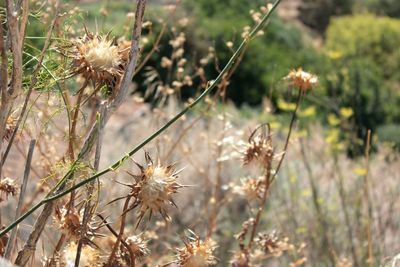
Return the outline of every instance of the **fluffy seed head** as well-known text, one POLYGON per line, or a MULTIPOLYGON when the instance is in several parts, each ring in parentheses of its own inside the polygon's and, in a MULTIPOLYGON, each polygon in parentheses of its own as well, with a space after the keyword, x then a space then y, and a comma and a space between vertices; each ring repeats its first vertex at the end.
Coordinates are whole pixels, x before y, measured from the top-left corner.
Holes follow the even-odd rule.
MULTIPOLYGON (((80 264, 79 266, 86 267, 100 267, 102 263, 101 261, 100 254, 97 250, 91 247, 86 245, 85 247, 84 245, 81 251, 80 264)), ((74 242, 70 242, 66 247, 63 252, 63 258, 62 260, 66 267, 67 266, 74 266, 77 250, 77 244, 74 242)))
POLYGON ((256 239, 256 242, 259 248, 268 256, 281 257, 282 253, 286 251, 295 249, 294 245, 293 245, 289 243, 289 239, 287 238, 280 239, 277 235, 275 231, 274 231, 270 233, 259 233, 256 239))
POLYGON ((247 250, 246 249, 242 249, 236 252, 235 252, 230 262, 232 266, 233 267, 249 267, 250 265, 250 259, 249 261, 250 256, 247 250))
POLYGON ((62 51, 67 57, 72 58, 72 74, 81 74, 87 82, 92 82, 97 85, 107 85, 112 88, 117 86, 123 74, 124 68, 127 62, 127 50, 125 46, 121 47, 114 45, 112 40, 111 40, 106 36, 95 35, 87 32, 85 36, 76 41, 74 41, 72 45, 62 48, 62 51))
POLYGON ((265 168, 266 168, 270 165, 273 158, 273 151, 271 135, 270 134, 266 135, 263 131, 259 134, 256 134, 260 128, 260 127, 254 130, 249 139, 247 144, 245 146, 243 153, 243 164, 247 165, 254 162, 259 164, 265 168))
POLYGON ((14 115, 10 115, 7 119, 6 123, 5 132, 3 138, 3 139, 8 141, 11 137, 14 130, 16 126, 17 120, 18 119, 13 116, 14 115))
POLYGON ((296 70, 291 70, 287 76, 286 75, 285 80, 288 80, 292 85, 300 90, 305 91, 310 90, 317 86, 318 82, 318 77, 315 75, 304 71, 300 68, 296 70))
MULTIPOLYGON (((16 185, 15 184, 14 180, 11 179, 7 177, 0 181, 0 191, 5 193, 7 199, 9 195, 14 196, 18 191, 18 189, 16 185)), ((0 201, 1 203, 1 198, 0 201)))
POLYGON ((188 267, 206 267, 215 265, 217 262, 215 257, 213 253, 217 246, 213 240, 209 239, 202 242, 198 236, 193 236, 195 237, 189 239, 191 240, 185 243, 185 247, 177 249, 178 255, 177 254, 179 266, 188 267))
POLYGON ((167 206, 170 205, 176 206, 171 196, 176 193, 179 188, 184 187, 177 182, 178 172, 175 171, 174 165, 163 166, 159 163, 155 165, 147 152, 145 155, 147 166, 145 167, 137 164, 141 171, 140 175, 133 175, 133 176, 137 182, 132 186, 132 195, 136 198, 135 205, 140 207, 139 214, 139 221, 141 220, 146 212, 150 210, 150 215, 153 213, 158 212, 163 216, 165 220, 169 220, 169 217, 167 213, 167 206))
POLYGON ((141 236, 143 235, 135 235, 128 237, 126 240, 126 242, 130 247, 132 251, 135 256, 135 258, 140 259, 146 256, 150 253, 150 251, 147 246, 147 241, 141 236))
POLYGON ((81 223, 79 214, 74 212, 70 212, 65 208, 57 208, 55 214, 55 222, 58 227, 67 237, 69 239, 77 240, 80 236, 81 223))
POLYGON ((241 180, 241 184, 240 185, 233 188, 233 192, 240 195, 244 197, 249 201, 257 200, 262 198, 265 188, 263 177, 259 177, 261 178, 248 178, 241 180))

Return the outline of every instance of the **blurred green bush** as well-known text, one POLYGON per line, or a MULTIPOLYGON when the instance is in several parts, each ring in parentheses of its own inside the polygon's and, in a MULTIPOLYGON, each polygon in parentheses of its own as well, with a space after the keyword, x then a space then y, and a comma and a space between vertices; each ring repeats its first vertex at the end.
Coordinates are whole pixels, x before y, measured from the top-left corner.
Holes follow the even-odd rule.
POLYGON ((347 59, 360 58, 368 58, 382 67, 386 78, 398 78, 400 63, 400 20, 387 17, 378 17, 371 14, 359 15, 338 17, 333 19, 326 32, 326 48, 334 52, 338 52, 341 56, 347 59))
POLYGON ((391 17, 395 17, 399 18, 400 16, 400 1, 398 0, 367 0, 365 4, 370 11, 377 14, 382 15, 386 15, 391 17))

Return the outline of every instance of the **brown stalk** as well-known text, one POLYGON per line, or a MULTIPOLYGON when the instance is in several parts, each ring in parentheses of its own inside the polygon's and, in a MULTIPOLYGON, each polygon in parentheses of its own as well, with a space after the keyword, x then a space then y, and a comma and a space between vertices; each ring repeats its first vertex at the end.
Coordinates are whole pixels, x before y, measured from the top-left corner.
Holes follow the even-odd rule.
MULTIPOLYGON (((130 209, 129 204, 130 201, 132 197, 132 195, 129 195, 126 199, 124 204, 123 211, 121 218, 121 220, 119 232, 116 242, 115 242, 111 253, 108 260, 107 265, 107 266, 112 267, 114 262, 114 259, 118 250, 119 244, 123 238, 125 226, 127 211, 130 209)), ((134 258, 131 263, 134 266, 135 263, 134 258)))
POLYGON ((370 267, 374 266, 373 245, 372 240, 372 236, 371 221, 373 220, 372 213, 372 206, 370 198, 369 183, 368 177, 369 171, 369 155, 371 139, 371 130, 368 130, 367 135, 365 153, 365 168, 366 172, 364 176, 364 193, 365 199, 367 206, 368 215, 367 216, 367 226, 366 233, 367 231, 368 251, 368 257, 367 262, 370 267))
MULTIPOLYGON (((25 0, 21 3, 23 8, 16 7, 13 0, 6 0, 7 27, 8 33, 6 43, 2 40, 1 48, 2 50, 2 78, 6 78, 3 81, 1 86, 2 92, 0 111, 0 151, 2 150, 2 146, 6 123, 16 99, 22 89, 22 77, 23 73, 22 64, 23 64, 22 57, 22 51, 25 28, 23 24, 27 22, 28 10, 28 1, 25 0), (8 80, 6 74, 8 65, 7 56, 8 44, 10 44, 10 48, 12 52, 12 71, 10 87, 6 89, 8 80), (22 24, 20 28, 18 23, 18 16, 22 24)), ((1 34, 1 38, 3 39, 3 34, 1 34)), ((0 174, 0 180, 1 178, 1 172, 0 174)))
POLYGON ((256 234, 258 224, 259 225, 261 218, 262 213, 266 203, 266 201, 268 197, 269 188, 272 182, 271 175, 272 168, 271 163, 273 162, 269 162, 266 171, 264 182, 265 189, 263 195, 262 199, 260 203, 252 229, 251 234, 248 245, 248 249, 250 250, 254 241, 255 236, 256 234))
MULTIPOLYGON (((85 204, 84 211, 81 228, 81 236, 78 244, 76 257, 75 260, 75 267, 79 267, 81 252, 83 246, 83 242, 86 236, 86 231, 87 225, 91 218, 93 214, 91 211, 92 207, 91 204, 91 200, 93 196, 94 187, 95 181, 93 181, 88 185, 87 194, 87 200, 85 204)), ((95 157, 94 164, 94 169, 96 173, 99 168, 100 158, 101 154, 102 142, 104 123, 105 107, 103 104, 100 108, 100 119, 98 127, 99 135, 96 145, 95 157)))
MULTIPOLYGON (((34 138, 30 143, 27 157, 25 167, 23 179, 21 186, 19 198, 16 210, 15 218, 18 218, 20 215, 25 196, 26 190, 27 185, 30 172, 33 153, 35 147, 36 141, 34 138)), ((9 259, 10 259, 13 248, 17 235, 17 228, 14 228, 11 233, 10 237, 8 241, 4 256, 4 258, 9 259)))
MULTIPOLYGON (((266 167, 265 182, 265 190, 253 225, 248 245, 248 248, 251 249, 256 233, 257 227, 260 221, 261 215, 265 205, 267 199, 269 187, 276 177, 279 171, 284 159, 286 154, 287 154, 287 150, 291 134, 296 117, 296 114, 300 105, 303 94, 303 90, 299 90, 298 96, 295 109, 293 112, 289 127, 289 130, 286 139, 283 151, 283 154, 280 159, 274 173, 271 178, 272 165, 271 167, 272 162, 269 162, 266 167)), ((271 138, 270 133, 269 134, 269 138, 271 138)))

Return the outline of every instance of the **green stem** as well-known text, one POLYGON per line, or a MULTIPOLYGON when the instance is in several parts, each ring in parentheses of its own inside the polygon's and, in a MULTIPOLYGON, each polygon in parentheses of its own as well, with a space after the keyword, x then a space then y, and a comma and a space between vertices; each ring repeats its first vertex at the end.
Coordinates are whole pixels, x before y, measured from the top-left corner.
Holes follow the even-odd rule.
MULTIPOLYGON (((39 208, 46 203, 62 197, 90 182, 106 174, 119 168, 128 158, 132 156, 142 148, 166 130, 180 118, 200 102, 216 87, 238 58, 243 50, 246 48, 251 39, 255 37, 257 33, 269 19, 271 15, 282 0, 277 0, 266 15, 263 18, 259 24, 255 26, 248 36, 242 42, 227 64, 217 77, 205 91, 197 97, 197 99, 190 104, 155 132, 134 148, 122 158, 109 167, 63 191, 54 194, 47 197, 38 203, 0 232, 0 237, 7 233, 15 227, 27 217, 39 208)), ((57 186, 61 185, 67 178, 71 172, 70 170, 60 181, 54 189, 50 192, 56 191, 57 186)), ((76 167, 76 162, 80 159, 78 155, 78 159, 72 164, 72 168, 76 167)))

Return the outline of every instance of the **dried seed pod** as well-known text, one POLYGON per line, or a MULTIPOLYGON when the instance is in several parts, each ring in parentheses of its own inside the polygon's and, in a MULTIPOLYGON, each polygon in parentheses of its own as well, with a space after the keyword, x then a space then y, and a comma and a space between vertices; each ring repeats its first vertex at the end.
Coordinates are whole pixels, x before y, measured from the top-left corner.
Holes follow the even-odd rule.
POLYGON ((135 258, 141 259, 142 258, 146 256, 150 253, 150 251, 147 246, 147 240, 144 239, 142 234, 138 235, 134 235, 130 236, 126 239, 126 243, 129 245, 135 256, 135 258))
POLYGON ((293 87, 295 87, 299 89, 300 90, 305 91, 310 90, 317 86, 318 82, 318 77, 315 75, 304 71, 300 68, 296 70, 291 70, 287 76, 284 79, 289 81, 293 87))
POLYGON ((189 238, 189 241, 185 241, 185 247, 177 249, 178 255, 177 254, 178 259, 177 262, 179 266, 188 267, 206 267, 215 265, 217 262, 215 256, 213 255, 214 251, 217 247, 215 242, 210 239, 203 241, 196 235, 192 233, 194 236, 189 238))
MULTIPOLYGON (((16 184, 15 185, 15 181, 10 178, 6 177, 0 181, 0 191, 5 193, 7 199, 9 195, 14 196, 18 192, 18 188, 16 184)), ((2 201, 0 198, 0 202, 2 201)))
POLYGON ((112 40, 109 39, 108 36, 103 36, 91 33, 86 30, 86 35, 79 39, 73 42, 68 46, 61 47, 61 52, 66 56, 72 59, 72 69, 71 74, 76 75, 80 74, 85 78, 86 86, 89 82, 93 82, 97 88, 107 85, 109 89, 114 90, 118 85, 122 77, 128 58, 129 50, 125 42, 120 44, 121 46, 114 45, 112 40))
POLYGON ((269 125, 268 126, 268 134, 264 133, 266 132, 261 128, 265 125, 261 125, 254 130, 250 136, 244 150, 243 155, 243 164, 247 165, 254 162, 255 163, 260 164, 263 168, 267 169, 271 164, 273 157, 273 153, 272 140, 270 132, 269 125), (262 129, 261 132, 258 131, 262 129))
POLYGON ((167 205, 177 206, 176 205, 172 197, 173 194, 177 193, 178 189, 184 187, 177 182, 178 175, 181 170, 175 172, 175 165, 163 166, 159 163, 155 165, 147 152, 145 155, 147 166, 144 167, 137 163, 136 163, 141 172, 139 175, 132 175, 135 179, 135 183, 128 186, 132 188, 131 195, 135 198, 135 202, 131 208, 139 207, 139 223, 148 210, 150 212, 150 216, 154 213, 159 212, 167 222, 170 218, 167 213, 167 205))

